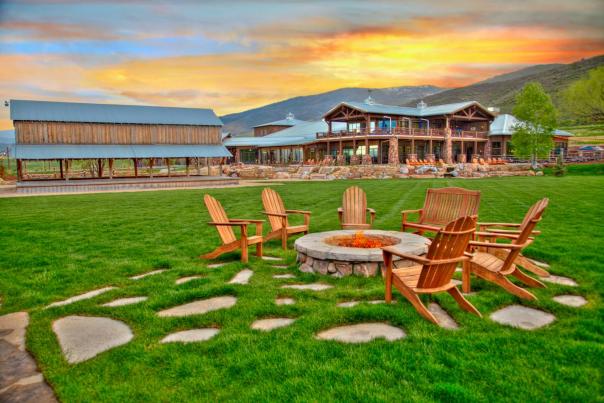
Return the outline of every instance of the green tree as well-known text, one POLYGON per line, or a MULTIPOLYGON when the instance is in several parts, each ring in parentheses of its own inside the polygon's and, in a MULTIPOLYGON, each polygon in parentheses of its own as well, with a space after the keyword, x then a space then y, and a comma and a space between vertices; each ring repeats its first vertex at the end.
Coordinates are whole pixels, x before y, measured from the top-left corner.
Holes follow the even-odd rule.
POLYGON ((563 92, 562 103, 562 109, 565 115, 572 119, 581 123, 586 123, 599 122, 604 120, 604 66, 600 66, 589 71, 586 76, 574 82, 563 92))
POLYGON ((552 102, 550 97, 539 83, 532 82, 525 85, 523 89, 517 95, 513 113, 520 122, 514 126, 514 131, 512 137, 513 150, 515 155, 524 158, 530 158, 533 168, 537 168, 537 158, 547 157, 554 145, 552 136, 557 123, 557 112, 552 102))

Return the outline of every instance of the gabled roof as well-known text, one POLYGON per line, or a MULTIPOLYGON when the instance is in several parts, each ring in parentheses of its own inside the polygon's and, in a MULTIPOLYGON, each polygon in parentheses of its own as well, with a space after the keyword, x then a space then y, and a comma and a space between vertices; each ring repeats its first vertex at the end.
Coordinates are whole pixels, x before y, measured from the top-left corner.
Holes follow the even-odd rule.
MULTIPOLYGON (((292 146, 297 145, 302 145, 314 142, 316 139, 316 133, 320 132, 324 132, 328 130, 327 122, 322 121, 316 121, 306 122, 282 130, 263 137, 233 137, 225 140, 224 145, 230 147, 238 146, 263 147, 292 146)), ((334 130, 340 129, 337 125, 333 125, 334 130)), ((345 127, 343 123, 341 129, 345 127)))
POLYGON ((441 105, 427 106, 422 108, 387 105, 374 103, 360 102, 356 102, 346 101, 348 102, 343 102, 330 109, 324 116, 328 115, 342 105, 358 110, 365 113, 369 113, 389 115, 411 116, 420 117, 452 114, 473 105, 477 105, 485 111, 490 114, 490 112, 476 101, 472 101, 446 104, 441 105))
POLYGON ((292 117, 285 117, 287 118, 275 121, 254 126, 254 128, 262 127, 267 126, 293 126, 305 123, 309 123, 307 121, 299 120, 292 117))
MULTIPOLYGON (((502 114, 497 116, 491 124, 489 131, 489 135, 507 135, 511 136, 514 131, 514 126, 521 123, 517 118, 510 114, 502 114)), ((565 137, 569 137, 573 136, 572 133, 563 130, 555 129, 553 134, 556 136, 565 137)))
POLYGON ((194 125, 213 126, 223 126, 222 122, 211 109, 185 108, 150 106, 81 103, 20 100, 10 100, 10 116, 13 121, 49 121, 95 123, 150 124, 194 125))

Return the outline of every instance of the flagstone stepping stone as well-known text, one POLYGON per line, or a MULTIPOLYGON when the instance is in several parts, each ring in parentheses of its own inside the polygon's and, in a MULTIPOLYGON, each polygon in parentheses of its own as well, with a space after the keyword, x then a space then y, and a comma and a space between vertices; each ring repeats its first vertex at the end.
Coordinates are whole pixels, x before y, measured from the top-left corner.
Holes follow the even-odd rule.
POLYGON ((510 305, 495 312, 490 315, 491 319, 498 323, 527 330, 533 330, 547 325, 551 323, 555 320, 555 316, 549 313, 535 309, 519 305, 510 305))
POLYGON ((573 307, 580 307, 586 304, 588 302, 587 301, 584 297, 576 295, 561 295, 553 297, 553 300, 561 304, 573 307))
POLYGON ((289 279, 296 278, 296 276, 292 274, 283 274, 279 275, 273 275, 273 278, 278 279, 289 279))
MULTIPOLYGON (((384 304, 386 300, 377 300, 361 301, 354 300, 350 301, 347 301, 339 303, 335 306, 345 308, 353 307, 361 303, 365 303, 375 305, 380 304, 384 304)), ((396 303, 396 300, 393 299, 391 302, 392 304, 396 303)))
POLYGON ((289 325, 293 323, 296 319, 286 318, 269 318, 267 319, 261 319, 256 321, 252 323, 251 328, 255 330, 268 331, 278 328, 284 327, 289 325))
POLYGON ((436 318, 440 327, 447 329, 454 330, 459 328, 459 325, 455 321, 439 304, 435 303, 431 303, 428 305, 428 309, 436 318))
POLYGON ((53 330, 57 336, 60 346, 67 361, 72 364, 82 362, 94 357, 100 353, 125 344, 133 338, 133 334, 129 326, 120 321, 104 317, 68 316, 54 322, 52 326, 53 330))
POLYGON ((325 290, 331 288, 333 288, 333 286, 327 284, 315 283, 312 283, 308 284, 297 284, 285 285, 280 288, 290 288, 300 290, 305 290, 320 291, 325 290))
POLYGON ((278 298, 275 300, 275 304, 278 305, 291 305, 295 304, 295 300, 291 298, 278 298))
POLYGON ((230 296, 221 296, 219 297, 215 297, 208 299, 196 301, 157 312, 159 317, 179 317, 203 314, 216 310, 229 308, 235 305, 237 298, 230 296))
POLYGON ((268 256, 262 256, 261 258, 266 261, 282 261, 283 259, 278 257, 268 256))
POLYGON ((218 268, 222 267, 230 263, 230 262, 226 263, 215 263, 207 265, 207 267, 211 269, 218 268))
POLYGON ((0 340, 3 340, 15 346, 21 351, 25 351, 25 335, 26 329, 29 323, 29 316, 27 312, 17 312, 0 316, 0 340))
POLYGON ((144 296, 141 296, 137 297, 129 297, 117 299, 104 304, 101 306, 108 307, 116 307, 135 304, 142 302, 148 299, 148 297, 144 296))
POLYGON ((579 285, 572 279, 567 277, 552 275, 551 275, 547 277, 539 277, 541 280, 547 282, 562 285, 575 287, 579 285))
POLYGON ((165 269, 157 269, 159 270, 155 270, 151 271, 141 274, 130 277, 131 280, 137 280, 150 276, 156 275, 166 271, 165 269))
POLYGON ((389 341, 399 340, 407 336, 402 329, 383 323, 362 323, 358 324, 341 326, 326 330, 318 333, 316 337, 323 340, 333 340, 345 343, 365 343, 377 338, 384 338, 389 341))
POLYGON ((529 259, 529 261, 530 261, 536 265, 542 268, 546 269, 550 268, 550 265, 547 263, 539 261, 533 259, 529 259))
POLYGON ((161 340, 161 343, 169 343, 173 342, 188 343, 195 342, 206 341, 218 334, 220 330, 215 328, 203 328, 199 329, 193 329, 184 331, 180 331, 175 333, 170 334, 161 340))
POLYGON ((60 306, 68 305, 80 301, 90 299, 97 296, 117 288, 110 286, 99 289, 91 291, 69 298, 65 300, 52 303, 47 306, 46 309, 53 307, 60 306))
POLYGON ((188 276, 177 279, 175 282, 176 285, 180 285, 194 280, 202 278, 202 276, 198 275, 194 275, 192 276, 188 276))
POLYGON ((229 282, 229 284, 238 284, 243 285, 248 284, 250 279, 254 273, 253 272, 252 270, 248 269, 244 269, 236 274, 229 282))
POLYGON ((274 265, 271 267, 278 269, 286 269, 290 266, 286 265, 274 265))
POLYGON ((44 380, 43 376, 38 370, 35 361, 25 348, 25 334, 29 321, 29 315, 25 312, 17 312, 0 316, 0 402, 37 402, 44 403, 57 401, 52 390, 44 380))

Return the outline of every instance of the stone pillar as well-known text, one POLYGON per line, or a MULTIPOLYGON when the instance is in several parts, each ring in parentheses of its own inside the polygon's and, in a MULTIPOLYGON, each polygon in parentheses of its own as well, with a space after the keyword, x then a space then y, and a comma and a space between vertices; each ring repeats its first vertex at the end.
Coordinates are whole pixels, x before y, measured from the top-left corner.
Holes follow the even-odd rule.
POLYGON ((435 154, 431 153, 429 153, 425 155, 426 160, 433 163, 435 162, 435 154))
POLYGON ((453 162, 453 153, 452 134, 451 130, 448 126, 444 131, 445 135, 445 139, 444 156, 445 163, 450 164, 454 163, 453 162))
POLYGON ((352 154, 350 158, 350 165, 358 165, 360 161, 358 156, 356 154, 352 154))
POLYGON ((240 155, 240 150, 241 149, 237 148, 235 150, 235 163, 239 164, 241 160, 240 155))
POLYGON ((491 156, 491 142, 490 140, 485 143, 484 152, 484 158, 490 158, 491 156))
POLYGON ((399 160, 398 147, 399 147, 398 142, 398 138, 395 136, 391 136, 389 140, 388 161, 389 165, 397 165, 401 162, 399 160))
POLYGON ((336 160, 336 164, 340 166, 346 165, 345 164, 345 156, 341 152, 337 154, 336 160))
POLYGON ((362 157, 362 164, 365 165, 371 165, 372 163, 372 159, 370 155, 368 154, 364 154, 362 157))

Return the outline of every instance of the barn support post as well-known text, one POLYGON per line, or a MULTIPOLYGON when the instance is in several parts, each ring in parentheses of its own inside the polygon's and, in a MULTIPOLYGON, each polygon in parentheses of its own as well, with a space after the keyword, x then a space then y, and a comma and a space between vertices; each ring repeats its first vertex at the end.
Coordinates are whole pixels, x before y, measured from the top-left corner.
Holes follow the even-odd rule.
POLYGON ((166 158, 165 160, 166 160, 168 175, 168 177, 171 177, 171 171, 170 158, 166 158))
POLYGON ((101 178, 103 177, 103 160, 99 158, 97 161, 98 169, 98 177, 101 178))
POLYGON ((22 162, 19 158, 17 161, 17 180, 20 181, 22 180, 22 162))
POLYGON ((148 163, 149 178, 153 178, 153 170, 154 160, 153 158, 149 158, 148 163))
POLYGON ((71 166, 70 160, 66 159, 65 160, 65 174, 64 172, 65 177, 65 181, 67 181, 69 180, 70 164, 71 166))
POLYGON ((201 170, 200 165, 199 157, 196 157, 195 159, 196 163, 196 167, 197 175, 199 176, 201 175, 200 168, 201 170))
POLYGON ((190 158, 188 157, 185 158, 186 170, 186 176, 189 177, 190 175, 190 171, 189 167, 190 163, 190 158))
POLYGON ((134 158, 133 160, 134 166, 134 171, 135 177, 138 177, 138 159, 134 158))
POLYGON ((64 179, 64 175, 63 160, 59 160, 60 175, 60 179, 64 179))

